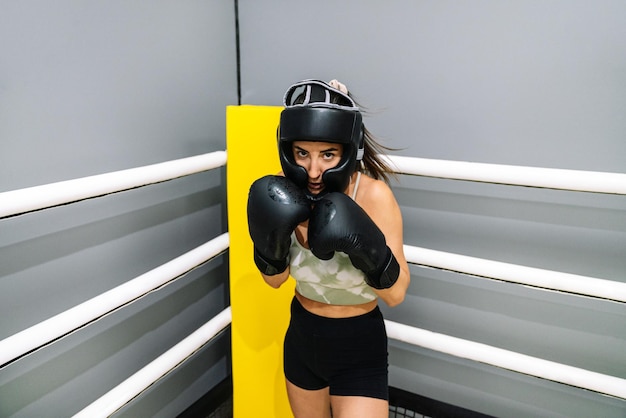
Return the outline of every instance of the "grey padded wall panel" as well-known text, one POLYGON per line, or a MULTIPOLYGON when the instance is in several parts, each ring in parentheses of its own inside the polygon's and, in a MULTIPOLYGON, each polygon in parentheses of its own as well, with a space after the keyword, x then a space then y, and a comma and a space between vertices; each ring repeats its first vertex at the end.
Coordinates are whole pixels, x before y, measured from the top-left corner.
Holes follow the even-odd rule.
MULTIPOLYGON (((242 103, 278 105, 288 84, 305 77, 343 80, 370 111, 365 124, 398 154, 417 157, 569 169, 626 172, 625 118, 626 54, 626 4, 619 1, 408 1, 258 1, 240 0, 242 103)), ((403 213, 405 244, 622 282, 626 280, 626 201, 625 197, 512 187, 403 176, 392 184, 403 213)), ((412 282, 406 301, 395 309, 383 309, 387 318, 438 332, 620 377, 626 378, 623 356, 626 346, 626 308, 623 304, 567 295, 412 266, 412 282)), ((495 416, 624 417, 626 402, 594 393, 392 342, 390 352, 391 384, 410 391, 495 416)))
POLYGON ((281 93, 291 81, 306 77, 345 80, 363 102, 377 112, 368 125, 395 146, 406 147, 404 154, 436 158, 605 171, 623 171, 625 167, 626 144, 620 138, 626 127, 622 114, 625 108, 623 67, 626 32, 623 25, 624 5, 619 1, 519 1, 474 0, 469 2, 392 0, 388 1, 318 1, 315 5, 277 0, 255 2, 243 0, 240 4, 240 25, 242 44, 242 102, 280 105, 281 93))
MULTIPOLYGON (((225 106, 237 102, 234 8, 232 2, 157 1, 147 4, 116 1, 100 2, 3 2, 0 8, 0 192, 155 163, 225 149, 225 106)), ((0 338, 4 338, 153 269, 226 231, 225 172, 223 168, 167 182, 0 221, 0 338)), ((0 373, 0 417, 71 416, 177 343, 229 305, 227 255, 222 255, 157 292, 3 369, 0 373)), ((175 416, 230 374, 229 337, 225 333, 190 362, 163 380, 119 413, 124 416, 175 416)))

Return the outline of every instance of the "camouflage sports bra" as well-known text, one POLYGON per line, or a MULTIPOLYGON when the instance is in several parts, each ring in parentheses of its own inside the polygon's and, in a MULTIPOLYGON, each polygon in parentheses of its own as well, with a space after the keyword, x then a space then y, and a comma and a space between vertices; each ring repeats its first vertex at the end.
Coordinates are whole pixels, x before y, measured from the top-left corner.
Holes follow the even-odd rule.
MULTIPOLYGON (((366 303, 376 299, 377 295, 364 281, 364 273, 353 266, 347 254, 337 251, 330 260, 322 260, 316 257, 311 251, 300 244, 293 232, 290 250, 290 274, 296 281, 296 290, 302 295, 310 299, 323 303, 337 305, 354 305, 366 303)), ((359 171, 352 198, 356 197, 360 175, 359 171)))
POLYGON ((302 295, 310 299, 323 303, 337 305, 353 305, 365 303, 376 299, 376 295, 370 287, 364 282, 364 273, 353 266, 348 256, 344 253, 338 252, 329 260, 322 260, 316 257, 310 250, 303 247, 293 233, 292 238, 292 244, 290 250, 290 274, 296 281, 296 290, 302 295))

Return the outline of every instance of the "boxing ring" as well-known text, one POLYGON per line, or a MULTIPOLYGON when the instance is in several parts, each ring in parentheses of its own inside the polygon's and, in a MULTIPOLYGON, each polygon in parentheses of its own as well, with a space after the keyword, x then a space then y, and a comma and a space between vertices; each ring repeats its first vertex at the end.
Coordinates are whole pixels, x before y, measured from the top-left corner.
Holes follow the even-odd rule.
MULTIPOLYGON (((230 249, 231 236, 225 233, 196 248, 123 284, 0 341, 0 370, 113 312, 120 310, 143 297, 172 283, 192 270, 230 249)), ((219 151, 157 164, 18 190, 0 193, 0 221, 10 223, 12 217, 71 203, 146 186, 227 166, 227 151, 219 151)), ((626 400, 626 379, 591 371, 425 330, 386 320, 389 338, 450 355, 626 400)), ((395 156, 388 156, 389 163, 400 174, 509 185, 606 194, 626 195, 626 174, 592 172, 470 163, 395 156)), ((500 262, 405 245, 406 260, 413 265, 450 271, 461 274, 604 300, 608 303, 626 303, 626 283, 500 262)), ((119 410, 152 385, 191 357, 223 330, 231 324, 232 314, 230 306, 190 335, 75 415, 79 417, 109 416, 119 410)), ((238 360, 233 354, 233 364, 238 360)))

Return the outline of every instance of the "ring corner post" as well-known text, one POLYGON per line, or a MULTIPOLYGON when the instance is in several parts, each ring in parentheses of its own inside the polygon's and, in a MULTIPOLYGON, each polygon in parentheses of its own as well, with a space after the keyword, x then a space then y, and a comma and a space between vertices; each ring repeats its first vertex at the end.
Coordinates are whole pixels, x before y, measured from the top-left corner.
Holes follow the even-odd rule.
POLYGON ((226 171, 228 210, 228 228, 230 236, 229 263, 232 318, 231 332, 232 346, 233 408, 235 417, 241 418, 253 416, 282 418, 292 416, 288 402, 282 366, 283 339, 289 320, 289 304, 293 295, 294 282, 290 280, 277 290, 270 287, 262 279, 253 261, 252 246, 247 227, 247 198, 250 185, 257 179, 268 174, 274 174, 280 171, 276 138, 276 132, 282 106, 228 106, 226 110, 226 144, 228 159, 226 171))

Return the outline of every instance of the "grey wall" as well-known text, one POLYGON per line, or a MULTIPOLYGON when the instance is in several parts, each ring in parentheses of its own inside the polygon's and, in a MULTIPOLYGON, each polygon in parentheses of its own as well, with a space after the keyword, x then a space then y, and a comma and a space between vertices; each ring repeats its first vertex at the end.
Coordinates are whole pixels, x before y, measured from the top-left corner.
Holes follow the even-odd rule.
MULTIPOLYGON (((408 1, 240 1, 242 103, 279 105, 285 89, 299 78, 341 79, 372 112, 366 120, 368 127, 401 155, 467 161, 586 170, 626 172, 626 117, 626 3, 619 1, 408 1)), ((393 186, 403 211, 406 244, 617 281, 626 281, 626 199, 621 197, 458 182, 403 176, 393 186)), ((600 372, 626 378, 626 309, 624 305, 555 293, 412 266, 412 284, 406 301, 398 308, 384 310, 387 318, 430 330, 600 372)), ((626 403, 593 393, 393 342, 390 350, 391 384, 426 396, 496 416, 517 417, 624 417, 626 403)))
MULTIPOLYGON (((225 149, 225 106, 237 103, 234 8, 231 1, 80 2, 70 1, 0 2, 0 192, 160 162, 225 149)), ((220 169, 170 182, 0 221, 0 340, 150 270, 225 232, 225 171, 220 169)), ((169 286, 0 371, 0 417, 71 416, 181 340, 228 305, 227 256, 220 256, 169 286)), ((179 370, 160 382, 120 413, 124 416, 175 416, 230 373, 229 334, 224 334, 179 370)))

